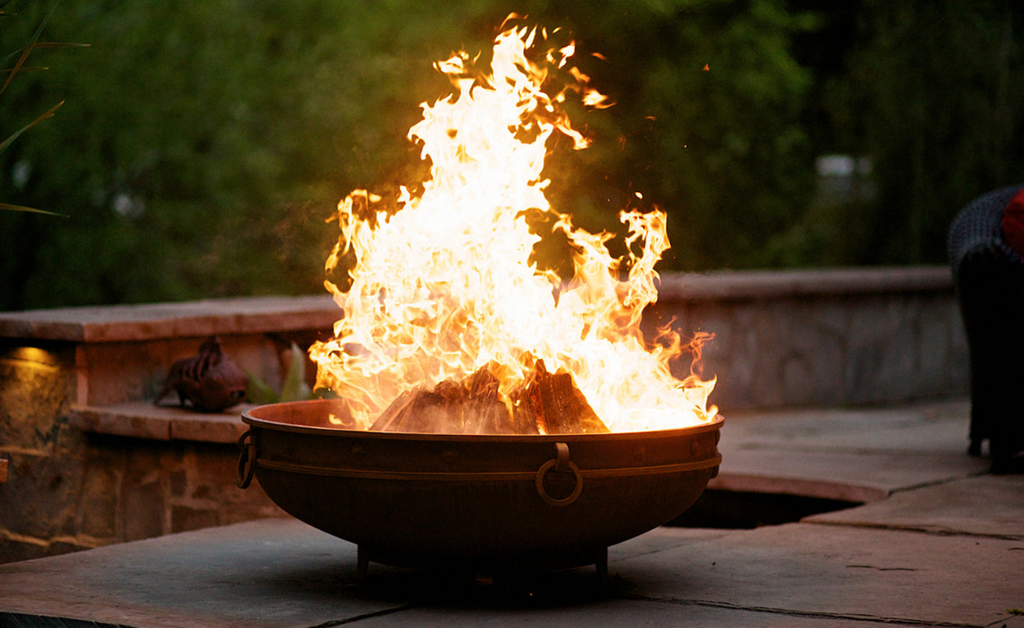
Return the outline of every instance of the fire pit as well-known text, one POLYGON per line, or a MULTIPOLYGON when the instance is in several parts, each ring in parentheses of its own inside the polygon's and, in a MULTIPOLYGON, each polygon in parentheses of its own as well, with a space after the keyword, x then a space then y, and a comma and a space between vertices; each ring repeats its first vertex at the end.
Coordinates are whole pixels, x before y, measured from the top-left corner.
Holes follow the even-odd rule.
POLYGON ((490 70, 475 67, 477 58, 462 51, 435 65, 451 80, 456 92, 423 107, 423 119, 408 132, 430 166, 430 177, 389 199, 357 189, 340 203, 335 218, 342 232, 325 268, 346 281, 325 283, 343 311, 331 339, 314 343, 309 353, 317 365, 317 387, 332 390, 340 400, 262 406, 243 415, 251 429, 240 442, 239 485, 245 487, 254 476, 282 509, 322 530, 358 544, 361 573, 371 561, 404 565, 533 566, 560 567, 593 564, 604 574, 608 547, 676 518, 699 497, 721 462, 716 446, 722 420, 706 401, 715 383, 699 376, 700 332, 688 341, 668 327, 649 339, 640 329, 643 310, 657 299, 656 263, 668 246, 665 211, 623 207, 624 255, 615 257, 606 245, 613 235, 588 233, 547 203, 543 171, 548 139, 559 135, 581 150, 590 143, 570 122, 562 103, 575 93, 588 108, 610 106, 571 62, 574 43, 540 50, 547 29, 512 26, 496 36, 490 70), (527 217, 549 223, 552 236, 564 239, 574 271, 566 276, 539 267, 533 255, 541 237, 527 217), (669 366, 688 355, 694 360, 690 376, 680 381, 669 366))
POLYGON ((240 440, 239 486, 246 487, 254 475, 270 497, 286 512, 321 530, 359 545, 359 572, 364 575, 369 561, 402 566, 491 568, 528 567, 557 568, 596 564, 600 574, 606 573, 607 547, 664 524, 686 510, 701 494, 722 460, 716 448, 723 419, 687 428, 627 433, 539 435, 460 435, 377 432, 332 428, 331 417, 347 412, 339 401, 308 401, 261 406, 244 413, 243 419, 251 428, 240 440))

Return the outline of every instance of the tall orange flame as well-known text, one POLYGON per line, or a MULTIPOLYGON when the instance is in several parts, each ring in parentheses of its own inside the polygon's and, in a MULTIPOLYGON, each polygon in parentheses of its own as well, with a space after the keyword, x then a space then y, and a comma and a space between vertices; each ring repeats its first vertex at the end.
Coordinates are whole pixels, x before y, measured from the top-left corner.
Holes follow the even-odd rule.
MULTIPOLYGON (((411 128, 408 137, 422 145, 422 158, 431 162, 430 176, 419 195, 402 186, 397 199, 398 212, 384 211, 380 197, 361 189, 353 192, 339 204, 336 217, 342 234, 326 265, 332 271, 343 255, 355 260, 348 272, 352 282, 346 293, 326 282, 345 316, 335 324, 335 339, 310 347, 318 367, 317 386, 329 388, 348 401, 357 426, 365 428, 402 393, 449 378, 460 380, 490 362, 504 374, 499 390, 506 395, 527 373, 526 353, 544 360, 549 370, 568 369, 594 410, 613 432, 682 427, 714 418, 717 410, 706 401, 715 383, 692 375, 681 382, 670 374, 669 362, 687 350, 676 333, 666 329, 653 347, 646 347, 640 328, 642 310, 657 299, 655 264, 668 246, 664 212, 622 212, 628 252, 624 259, 613 258, 606 246, 611 234, 592 234, 573 226, 570 217, 559 213, 556 225, 572 246, 576 274, 566 285, 552 272, 539 270, 529 259, 539 237, 531 233, 524 216, 527 210, 552 211, 543 193, 549 182, 542 177, 547 141, 556 131, 570 138, 578 150, 589 145, 558 106, 567 96, 566 89, 552 96, 542 90, 550 68, 564 66, 575 50, 572 45, 549 51, 538 64, 526 57, 538 34, 537 29, 509 28, 496 37, 490 74, 473 74, 469 56, 463 51, 435 65, 453 81, 458 93, 423 106, 423 119, 411 128)), ((605 98, 587 85, 588 77, 571 67, 576 83, 570 86, 591 106, 606 106, 605 98)))

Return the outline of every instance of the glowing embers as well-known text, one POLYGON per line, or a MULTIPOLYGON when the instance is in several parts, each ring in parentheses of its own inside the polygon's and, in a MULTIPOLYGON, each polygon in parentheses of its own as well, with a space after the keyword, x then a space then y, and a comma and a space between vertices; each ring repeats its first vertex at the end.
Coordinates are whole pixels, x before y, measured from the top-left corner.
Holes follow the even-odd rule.
POLYGON ((493 362, 459 382, 447 378, 429 391, 421 388, 404 393, 370 426, 369 430, 408 432, 426 432, 460 434, 552 434, 605 433, 609 431, 574 383, 571 374, 563 370, 549 374, 542 360, 534 360, 527 354, 533 366, 528 377, 521 380, 506 398, 499 391, 502 366, 493 362))

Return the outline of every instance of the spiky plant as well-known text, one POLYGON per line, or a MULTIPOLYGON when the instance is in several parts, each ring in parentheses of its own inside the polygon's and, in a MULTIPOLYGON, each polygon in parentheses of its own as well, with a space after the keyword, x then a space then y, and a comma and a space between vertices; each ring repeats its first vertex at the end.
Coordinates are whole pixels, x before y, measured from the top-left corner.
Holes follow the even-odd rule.
MULTIPOLYGON (((7 75, 0 87, 0 97, 5 92, 16 75, 21 72, 37 70, 46 70, 46 67, 32 67, 25 65, 30 55, 36 48, 83 47, 89 44, 84 44, 49 42, 40 42, 39 38, 53 13, 60 1, 57 1, 36 29, 27 45, 6 55, 0 62, 0 77, 7 75), (11 68, 6 67, 13 59, 17 59, 11 68)), ((63 105, 65 101, 61 101, 37 118, 19 129, 0 142, 0 155, 4 152, 18 137, 31 128, 50 117, 63 105)), ((62 215, 43 210, 0 202, 0 209, 56 215, 62 215)), ((4 9, 12 0, 0 0, 0 18, 11 16, 4 9)))

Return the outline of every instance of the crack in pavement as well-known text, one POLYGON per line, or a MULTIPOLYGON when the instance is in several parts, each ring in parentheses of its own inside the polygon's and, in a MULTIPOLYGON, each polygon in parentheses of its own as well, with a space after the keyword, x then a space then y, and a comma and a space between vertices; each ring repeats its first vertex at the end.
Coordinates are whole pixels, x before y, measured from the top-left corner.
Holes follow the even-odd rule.
POLYGON ((615 597, 644 601, 658 602, 683 606, 700 606, 732 610, 765 613, 801 618, 860 621, 881 624, 915 626, 932 626, 938 628, 979 628, 974 624, 970 624, 892 617, 885 617, 854 613, 836 613, 820 611, 807 611, 770 607, 747 606, 726 602, 707 600, 682 600, 634 594, 620 594, 615 597))
POLYGON ((800 525, 814 525, 872 529, 920 533, 947 537, 954 536, 1009 541, 1019 541, 1024 540, 1024 535, 989 533, 982 533, 927 526, 917 526, 905 524, 890 524, 859 522, 801 520, 800 525))
POLYGON ((389 615, 415 608, 417 608, 417 605, 410 604, 402 606, 363 614, 339 620, 332 620, 307 627, 309 628, 331 628, 360 621, 389 615))

